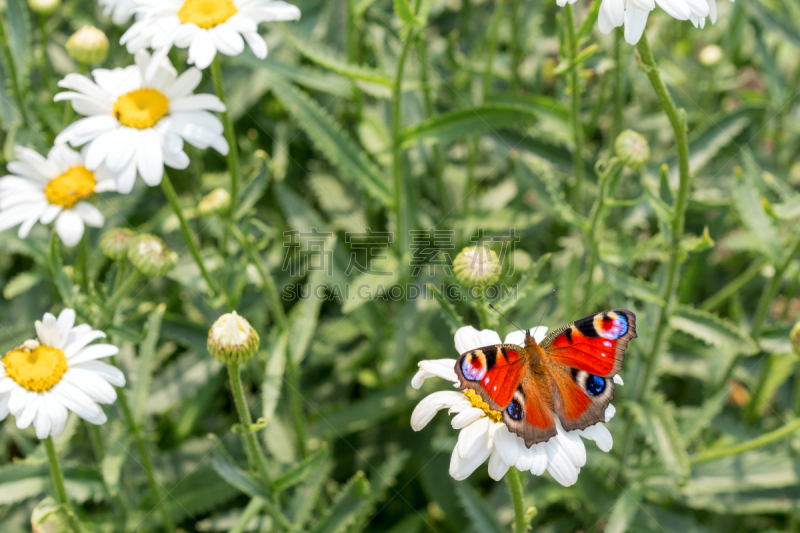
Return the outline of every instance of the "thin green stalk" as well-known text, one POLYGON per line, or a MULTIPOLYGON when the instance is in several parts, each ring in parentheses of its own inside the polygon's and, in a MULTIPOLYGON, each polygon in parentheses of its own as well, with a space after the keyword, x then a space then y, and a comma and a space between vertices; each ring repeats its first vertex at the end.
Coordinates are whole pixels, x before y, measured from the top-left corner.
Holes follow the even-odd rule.
MULTIPOLYGON (((139 271, 134 269, 125 280, 121 282, 112 295, 107 301, 105 305, 106 310, 113 312, 120 301, 142 276, 142 275, 139 271)), ((121 271, 120 273, 117 275, 121 275, 121 271)))
POLYGON ((571 116, 573 124, 574 149, 573 164, 573 170, 575 182, 573 186, 575 207, 580 207, 585 169, 583 156, 584 146, 584 135, 581 117, 581 91, 580 82, 581 70, 579 65, 574 65, 578 52, 578 45, 573 12, 571 4, 567 3, 564 8, 565 12, 567 31, 567 41, 569 60, 573 67, 570 72, 571 108, 571 116))
POLYGON ((253 424, 243 389, 242 384, 239 364, 228 364, 228 370, 232 393, 239 417, 243 441, 245 446, 245 450, 251 469, 257 472, 265 488, 269 488, 271 484, 271 480, 266 468, 266 461, 255 437, 255 433, 252 429, 253 424))
MULTIPOLYGON (((435 113, 429 77, 429 66, 427 50, 428 43, 425 31, 419 31, 418 40, 418 52, 420 56, 421 72, 421 79, 423 94, 427 117, 429 118, 433 117, 435 113)), ((443 178, 444 163, 441 145, 437 143, 433 145, 432 149, 433 157, 433 166, 432 170, 435 180, 440 203, 440 208, 442 213, 446 213, 449 211, 446 185, 443 178)))
POLYGON ((113 290, 112 294, 116 294, 118 291, 124 277, 127 268, 127 264, 125 260, 120 260, 122 261, 117 261, 117 270, 114 281, 113 290))
POLYGON ((229 531, 229 533, 243 533, 247 530, 247 526, 252 519, 259 514, 259 513, 264 506, 265 500, 257 496, 252 498, 243 511, 232 528, 229 531))
POLYGON ((589 302, 592 294, 593 284, 593 273, 599 257, 598 249, 599 245, 598 235, 605 206, 606 196, 608 193, 608 184, 621 167, 620 163, 615 157, 608 168, 599 176, 599 187, 595 203, 590 214, 590 221, 587 232, 587 237, 589 248, 589 266, 587 272, 587 278, 584 293, 584 308, 589 302))
MULTIPOLYGON (((210 70, 216 95, 222 102, 225 105, 226 109, 222 114, 225 136, 229 146, 229 151, 227 157, 228 168, 230 175, 231 182, 230 189, 231 202, 228 210, 228 219, 232 220, 235 209, 238 191, 239 179, 239 166, 238 147, 233 124, 227 102, 222 75, 220 60, 220 54, 217 54, 212 62, 210 70)), ((222 249, 224 254, 227 247, 227 230, 225 228, 223 238, 222 249)))
POLYGON ((615 29, 615 36, 614 53, 615 65, 614 74, 615 78, 614 97, 614 107, 610 140, 612 147, 614 142, 622 130, 625 89, 625 80, 624 82, 625 66, 623 63, 624 35, 624 30, 621 26, 615 29))
POLYGON ((5 25, 4 21, 0 20, 0 45, 2 45, 3 51, 6 61, 7 69, 9 76, 13 94, 25 125, 30 127, 30 123, 24 101, 24 97, 19 82, 18 73, 12 56, 5 29, 5 25))
POLYGON ((519 0, 510 0, 510 15, 509 19, 511 26, 511 89, 517 92, 522 84, 519 73, 519 68, 522 61, 522 47, 520 41, 520 28, 519 7, 519 0))
POLYGON ((505 0, 496 0, 494 11, 490 22, 488 46, 486 64, 484 72, 483 81, 482 101, 485 102, 489 98, 493 73, 493 63, 497 48, 499 35, 499 28, 505 6, 505 0))
POLYGON ((48 437, 41 442, 43 442, 47 455, 54 487, 59 504, 63 507, 73 533, 83 533, 84 530, 78 518, 73 511, 68 499, 64 483, 64 478, 62 470, 60 466, 52 437, 48 437))
POLYGON ((643 69, 647 75, 662 107, 669 120, 675 135, 679 167, 679 185, 673 208, 674 215, 670 225, 670 237, 669 260, 662 292, 663 303, 660 308, 651 347, 646 359, 644 375, 635 397, 640 398, 647 390, 660 353, 659 348, 668 328, 669 316, 674 298, 674 292, 681 254, 681 240, 684 229, 686 208, 691 177, 689 166, 689 148, 684 111, 678 109, 668 91, 661 77, 648 43, 647 35, 644 33, 637 46, 643 69))
POLYGON ((143 434, 142 427, 135 422, 124 390, 118 389, 118 403, 129 430, 133 437, 140 456, 141 462, 147 476, 149 486, 153 497, 162 517, 162 524, 166 533, 175 533, 175 527, 166 505, 166 501, 163 491, 154 474, 154 470, 151 457, 143 434))
POLYGON ((750 335, 757 340, 761 333, 762 328, 769 311, 769 306, 772 302, 779 288, 785 273, 791 261, 800 250, 800 230, 796 230, 792 243, 788 246, 787 251, 782 259, 775 267, 775 272, 770 281, 766 289, 761 294, 754 317, 750 335))
POLYGON ((506 474, 506 478, 508 482, 514 508, 515 520, 514 518, 515 529, 515 533, 525 533, 527 526, 525 515, 523 492, 523 486, 519 472, 515 467, 511 467, 506 474))
POLYGON ((756 438, 737 445, 704 451, 690 457, 690 463, 696 464, 738 454, 756 449, 781 439, 800 429, 800 418, 799 418, 781 427, 756 438))
POLYGON ((50 72, 50 70, 47 59, 47 42, 49 34, 46 27, 47 17, 41 15, 37 16, 38 21, 41 53, 40 59, 40 68, 42 76, 42 80, 45 87, 49 89, 52 87, 52 82, 50 72))
POLYGON ((88 230, 85 230, 79 245, 78 270, 80 274, 81 288, 84 294, 88 294, 89 290, 88 267, 88 230))
POLYGON ((217 284, 206 268, 202 259, 193 234, 187 222, 179 203, 178 198, 167 172, 165 171, 162 178, 161 185, 163 191, 178 218, 183 235, 191 254, 199 268, 202 275, 206 281, 212 293, 216 295, 221 294, 217 284))
POLYGON ((289 390, 290 404, 298 445, 298 450, 301 458, 305 458, 307 455, 306 432, 305 427, 306 426, 302 408, 302 400, 299 388, 300 386, 296 363, 290 361, 287 367, 287 375, 289 390))
POLYGON ((706 311, 711 311, 739 292, 747 283, 759 274, 767 262, 766 258, 760 256, 752 262, 750 266, 741 274, 735 278, 712 296, 700 304, 699 308, 706 311))

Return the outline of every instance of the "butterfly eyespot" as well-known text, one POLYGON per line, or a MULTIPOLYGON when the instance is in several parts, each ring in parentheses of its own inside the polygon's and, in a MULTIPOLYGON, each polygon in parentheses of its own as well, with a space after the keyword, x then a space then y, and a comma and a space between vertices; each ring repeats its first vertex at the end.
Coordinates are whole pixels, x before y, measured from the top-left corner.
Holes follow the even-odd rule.
POLYGON ((480 350, 476 350, 465 355, 461 363, 461 369, 464 376, 467 380, 474 381, 479 381, 483 379, 486 373, 486 362, 484 354, 480 350))
POLYGON ((628 320, 624 315, 610 311, 606 313, 599 314, 594 317, 594 327, 598 335, 609 340, 615 340, 626 334, 628 330, 628 320))
POLYGON ((589 375, 586 380, 585 387, 588 393, 592 396, 597 396, 603 393, 605 389, 606 385, 605 379, 599 376, 593 375, 589 375))
POLYGON ((523 409, 520 403, 515 399, 513 399, 506 409, 509 415, 512 419, 517 421, 522 420, 523 416, 523 409))

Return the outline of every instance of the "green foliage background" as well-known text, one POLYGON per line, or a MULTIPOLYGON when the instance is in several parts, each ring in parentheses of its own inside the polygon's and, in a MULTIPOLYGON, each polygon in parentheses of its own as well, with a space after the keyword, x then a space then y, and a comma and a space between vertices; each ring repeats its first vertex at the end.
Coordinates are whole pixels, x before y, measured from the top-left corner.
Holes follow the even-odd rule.
MULTIPOLYGON (((604 308, 623 307, 636 312, 639 336, 629 348, 614 404, 618 414, 609 425, 616 444, 608 455, 587 442, 588 461, 575 486, 565 489, 546 476, 523 475, 526 505, 537 508, 530 525, 535 532, 800 531, 800 438, 800 365, 788 336, 798 314, 800 179, 798 92, 800 88, 800 6, 790 0, 720 2, 720 21, 701 30, 653 11, 647 33, 662 76, 688 124, 692 175, 675 297, 661 344, 652 346, 658 325, 678 176, 673 133, 631 45, 596 31, 588 1, 576 3, 582 63, 576 67, 567 59, 563 10, 551 2, 444 0, 414 6, 403 0, 302 0, 300 22, 268 26, 269 58, 223 58, 223 73, 242 158, 244 189, 236 201, 234 238, 225 240, 222 219, 198 216, 195 207, 204 194, 228 183, 224 158, 192 149, 190 169, 171 173, 189 222, 200 237, 203 259, 227 294, 214 299, 187 250, 175 216, 160 191, 139 185, 129 196, 105 195, 95 202, 112 225, 159 234, 181 257, 167 277, 142 281, 102 327, 123 350, 117 360, 129 379, 127 395, 151 453, 173 519, 186 531, 229 531, 244 512, 256 511, 247 531, 275 530, 260 510, 265 489, 247 475, 225 370, 206 353, 207 328, 223 312, 236 308, 260 333, 263 349, 242 369, 252 412, 266 426, 259 430, 283 513, 299 530, 321 532, 391 531, 397 533, 508 530, 514 514, 506 485, 489 480, 485 465, 463 483, 450 479, 447 464, 457 435, 443 413, 418 434, 409 425, 410 412, 424 394, 449 386, 431 379, 420 392, 408 385, 419 360, 456 356, 451 335, 460 323, 510 330, 497 316, 478 313, 472 302, 281 299, 290 326, 280 329, 268 293, 270 271, 278 287, 332 284, 453 283, 441 269, 410 279, 407 237, 397 233, 392 249, 372 266, 394 272, 390 277, 344 275, 351 250, 345 232, 397 231, 395 171, 400 175, 408 228, 454 230, 456 252, 483 228, 489 236, 516 231, 515 274, 501 283, 519 285, 518 298, 502 302, 503 311, 520 326, 534 326, 551 291, 558 290, 543 323, 551 328, 604 308), (615 134, 630 127, 650 141, 651 162, 640 171, 622 170, 603 217, 589 223, 604 162, 612 156, 615 134), (284 270, 284 230, 332 232, 333 272, 284 270), (585 180, 574 180, 570 74, 579 69, 585 180), (698 60, 707 45, 721 46, 722 57, 712 66, 698 60), (592 241, 599 247, 592 283, 587 285, 592 241), (393 132, 392 102, 400 95, 399 129, 393 132), (408 41, 401 83, 396 67, 408 41), (654 374, 643 379, 650 360, 654 374)), ((124 28, 114 27, 89 0, 67 0, 53 16, 41 22, 22 0, 5 0, 2 23, 9 42, 0 71, 0 122, 4 164, 18 143, 46 152, 62 127, 63 105, 52 103, 56 80, 79 69, 63 50, 68 35, 88 22, 104 29, 112 45, 106 68, 129 65, 133 58, 117 43, 124 28)), ((0 353, 34 335, 33 322, 45 312, 72 305, 86 321, 107 299, 119 270, 98 251, 99 230, 89 230, 88 279, 78 276, 79 252, 50 245, 49 229, 38 226, 24 242, 11 230, 0 234, 0 353)), ((100 433, 105 455, 99 463, 85 424, 74 417, 56 442, 66 471, 68 491, 86 527, 96 531, 158 531, 161 526, 130 430, 113 405, 100 433)), ((51 488, 45 455, 32 430, 20 431, 9 417, 0 430, 0 519, 2 532, 28 531, 31 510, 51 488)), ((185 65, 185 50, 172 50, 173 65, 185 65)), ((209 78, 199 90, 214 92, 209 78)))

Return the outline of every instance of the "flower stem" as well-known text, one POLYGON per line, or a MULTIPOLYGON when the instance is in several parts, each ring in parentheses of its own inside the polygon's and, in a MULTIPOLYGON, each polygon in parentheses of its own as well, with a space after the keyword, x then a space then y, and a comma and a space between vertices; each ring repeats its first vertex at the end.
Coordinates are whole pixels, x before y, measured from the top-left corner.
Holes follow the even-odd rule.
POLYGON ((248 524, 254 517, 258 515, 261 510, 264 506, 265 500, 255 495, 250 501, 240 515, 233 527, 229 531, 228 533, 244 533, 247 529, 248 524))
POLYGON ((242 436, 244 441, 246 454, 251 468, 257 472, 265 488, 269 488, 272 483, 266 468, 266 461, 261 451, 252 429, 252 420, 242 386, 240 371, 240 365, 236 364, 228 364, 228 370, 232 393, 240 421, 242 436))
POLYGON ((179 204, 177 195, 169 177, 165 169, 162 179, 161 186, 179 221, 182 233, 193 258, 198 266, 212 293, 216 295, 220 293, 218 286, 206 268, 201 257, 193 234, 184 216, 182 209, 179 204))
POLYGON ((136 423, 133 416, 124 391, 118 388, 118 403, 137 447, 143 467, 146 473, 150 489, 156 505, 159 509, 162 516, 162 522, 165 532, 170 533, 175 533, 175 527, 166 505, 165 497, 161 487, 155 477, 152 460, 140 425, 136 423))
POLYGON ((580 206, 581 200, 585 168, 583 156, 584 146, 584 135, 581 117, 581 104, 580 69, 578 65, 574 65, 578 51, 578 45, 572 6, 568 2, 564 8, 565 12, 567 31, 567 40, 569 59, 573 67, 570 72, 570 84, 572 109, 571 111, 573 126, 574 145, 573 170, 575 182, 573 185, 575 206, 580 206))
POLYGON ((615 77, 614 98, 614 107, 610 140, 612 145, 622 130, 623 114, 625 91, 625 65, 623 65, 622 53, 624 46, 624 30, 621 26, 615 29, 615 41, 614 48, 615 68, 614 73, 615 77))
POLYGON ((506 478, 508 482, 514 508, 515 520, 515 533, 524 533, 527 528, 525 517, 525 513, 523 493, 523 486, 519 472, 513 465, 506 474, 506 478))
POLYGON ((27 126, 31 125, 28 117, 21 88, 19 84, 18 73, 12 56, 10 47, 6 33, 4 21, 0 20, 0 46, 2 46, 5 57, 13 95, 19 109, 23 122, 27 126))
MULTIPOLYGON (((212 62, 210 70, 216 95, 222 102, 226 108, 222 114, 225 136, 229 146, 227 158, 229 172, 231 180, 230 193, 231 199, 227 218, 232 219, 235 210, 239 181, 239 163, 238 148, 233 124, 224 89, 220 60, 218 53, 212 62)), ((223 252, 226 248, 227 238, 227 226, 223 236, 223 252)))
MULTIPOLYGON (((106 302, 105 307, 109 312, 113 312, 120 301, 125 295, 135 284, 141 278, 142 274, 137 270, 133 270, 122 283, 119 283, 111 297, 106 302)), ((121 269, 117 276, 121 276, 121 269)))
POLYGON ((64 478, 62 470, 60 466, 52 437, 48 437, 42 441, 45 447, 49 463, 52 478, 56 493, 57 498, 60 504, 64 509, 70 526, 74 533, 82 533, 84 530, 79 520, 71 508, 67 495, 64 483, 64 478))
POLYGON ((505 0, 496 0, 493 14, 490 22, 488 46, 486 64, 484 72, 483 83, 482 101, 484 102, 489 98, 492 78, 493 63, 497 48, 499 35, 499 28, 505 6, 505 0))
POLYGON ((618 160, 614 158, 607 169, 599 176, 597 197, 591 212, 587 234, 587 238, 590 251, 586 283, 584 291, 584 308, 590 301, 593 285, 593 273, 599 257, 598 249, 599 245, 598 233, 604 211, 606 198, 608 194, 608 183, 612 180, 615 173, 619 171, 621 165, 618 160))
POLYGON ((685 116, 684 112, 677 108, 662 79, 649 46, 647 35, 644 33, 637 46, 642 67, 648 77, 662 107, 669 120, 675 135, 679 166, 679 185, 673 208, 673 217, 670 224, 670 237, 669 260, 661 297, 663 302, 659 310, 659 315, 651 347, 645 362, 645 371, 634 398, 640 398, 648 389, 657 361, 662 340, 668 328, 669 316, 674 298, 674 291, 681 255, 680 245, 685 223, 685 212, 691 176, 689 165, 689 149, 685 116))
POLYGON ((78 269, 80 273, 81 287, 83 292, 88 295, 89 290, 88 267, 88 228, 86 228, 79 244, 78 269))
POLYGON ((696 464, 738 454, 759 448, 766 445, 781 439, 800 429, 800 417, 782 427, 767 433, 756 438, 737 445, 721 448, 707 450, 690 457, 690 463, 696 464))

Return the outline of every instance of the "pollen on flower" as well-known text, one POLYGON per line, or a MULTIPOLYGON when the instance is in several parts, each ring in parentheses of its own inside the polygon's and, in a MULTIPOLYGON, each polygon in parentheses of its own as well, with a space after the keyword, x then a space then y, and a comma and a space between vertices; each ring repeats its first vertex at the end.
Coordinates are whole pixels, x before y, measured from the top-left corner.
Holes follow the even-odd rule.
POLYGON ((14 380, 19 385, 30 392, 45 392, 57 384, 68 369, 66 356, 63 351, 57 348, 40 345, 30 350, 26 344, 7 353, 3 359, 6 375, 14 380))
POLYGON ((502 422, 502 413, 492 409, 473 389, 466 389, 462 391, 467 397, 473 406, 484 411, 488 418, 489 418, 495 422, 502 422))
POLYGON ((202 28, 209 29, 224 22, 238 12, 237 8, 231 0, 186 0, 178 12, 178 18, 182 24, 193 23, 202 28))
POLYGON ((113 106, 113 114, 123 126, 140 129, 151 128, 169 112, 169 99, 158 90, 151 88, 140 88, 119 96, 113 106))
POLYGON ((68 209, 72 208, 77 202, 93 194, 95 188, 96 182, 93 172, 81 165, 70 168, 68 171, 52 179, 45 188, 45 194, 46 198, 50 204, 58 205, 68 209))

